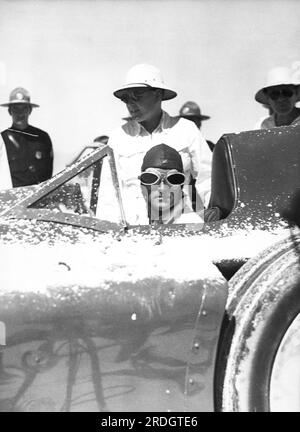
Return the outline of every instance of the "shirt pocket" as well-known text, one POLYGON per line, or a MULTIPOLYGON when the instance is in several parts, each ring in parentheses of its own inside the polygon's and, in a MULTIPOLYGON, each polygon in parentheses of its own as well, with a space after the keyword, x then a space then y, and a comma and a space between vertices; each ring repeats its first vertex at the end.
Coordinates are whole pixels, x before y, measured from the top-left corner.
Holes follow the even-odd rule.
POLYGON ((130 151, 124 152, 119 152, 118 157, 118 166, 120 171, 120 175, 122 180, 125 184, 132 183, 138 183, 138 177, 140 174, 144 156, 146 151, 140 150, 139 151, 129 152, 130 151))

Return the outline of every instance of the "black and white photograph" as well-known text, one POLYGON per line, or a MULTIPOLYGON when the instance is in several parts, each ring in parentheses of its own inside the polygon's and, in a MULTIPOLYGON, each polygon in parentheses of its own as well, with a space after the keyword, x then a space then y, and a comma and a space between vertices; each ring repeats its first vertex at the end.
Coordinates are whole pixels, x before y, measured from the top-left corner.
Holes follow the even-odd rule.
POLYGON ((201 413, 240 412, 300 412, 300 4, 299 0, 0 0, 0 337, 0 413, 98 412, 98 428, 135 430, 155 427, 200 428, 201 413))

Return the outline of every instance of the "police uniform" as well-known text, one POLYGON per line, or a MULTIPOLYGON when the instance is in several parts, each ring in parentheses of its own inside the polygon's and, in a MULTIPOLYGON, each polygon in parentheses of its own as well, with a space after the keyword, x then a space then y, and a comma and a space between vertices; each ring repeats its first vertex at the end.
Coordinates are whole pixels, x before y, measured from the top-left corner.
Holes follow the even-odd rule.
POLYGON ((7 129, 1 133, 6 148, 12 180, 13 187, 23 186, 37 184, 51 178, 53 170, 53 152, 51 140, 48 134, 44 131, 35 127, 29 125, 26 129, 21 131, 14 128, 7 129))
MULTIPOLYGON (((53 151, 51 139, 47 133, 42 130, 27 124, 26 129, 15 127, 14 122, 12 127, 5 130, 1 133, 2 138, 5 144, 6 150, 12 181, 13 187, 16 187, 37 184, 51 178, 53 170, 53 151)), ((31 108, 40 106, 30 101, 30 95, 28 91, 21 87, 17 87, 10 93, 9 102, 0 105, 1 106, 11 108, 14 104, 23 105, 29 105, 31 108)))
MULTIPOLYGON (((187 101, 181 108, 179 114, 179 116, 187 119, 191 121, 194 121, 198 128, 200 128, 199 127, 196 122, 197 119, 201 120, 201 121, 210 119, 210 116, 204 115, 202 114, 199 105, 196 103, 191 101, 187 101)), ((215 144, 212 142, 208 140, 206 140, 208 146, 211 151, 215 150, 214 149, 215 144)))

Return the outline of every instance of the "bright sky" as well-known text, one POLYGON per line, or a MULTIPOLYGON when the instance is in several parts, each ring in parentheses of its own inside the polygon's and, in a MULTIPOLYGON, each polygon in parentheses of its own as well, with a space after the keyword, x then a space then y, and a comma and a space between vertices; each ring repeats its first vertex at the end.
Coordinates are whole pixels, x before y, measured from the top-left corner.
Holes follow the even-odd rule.
MULTIPOLYGON (((159 67, 163 73, 166 84, 179 93, 176 99, 164 103, 163 107, 171 114, 177 114, 182 104, 189 99, 199 103, 204 114, 210 115, 211 119, 203 123, 202 131, 206 138, 216 141, 225 133, 252 129, 260 117, 267 113, 254 99, 255 92, 264 85, 268 69, 274 66, 290 66, 292 62, 300 60, 300 2, 296 0, 80 0, 0 0, 0 103, 7 102, 10 91, 17 86, 23 86, 29 90, 33 101, 42 105, 33 112, 30 120, 32 124, 47 131, 52 139, 55 152, 55 171, 62 169, 82 147, 88 144, 97 136, 110 133, 111 129, 117 126, 122 116, 126 116, 126 106, 112 95, 113 91, 123 83, 127 70, 136 63, 147 62, 159 67)), ((11 121, 6 109, 2 108, 0 119, 1 131, 9 126, 11 121)))

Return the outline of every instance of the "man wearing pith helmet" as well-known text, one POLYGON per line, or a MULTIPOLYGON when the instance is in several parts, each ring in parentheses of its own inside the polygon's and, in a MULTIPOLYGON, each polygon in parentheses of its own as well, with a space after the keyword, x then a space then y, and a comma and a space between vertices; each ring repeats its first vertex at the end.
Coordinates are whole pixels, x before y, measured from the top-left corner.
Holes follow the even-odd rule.
POLYGON ((285 67, 275 67, 270 70, 268 74, 266 83, 264 85, 255 95, 255 100, 271 110, 272 114, 256 125, 256 128, 265 129, 276 127, 300 124, 300 108, 296 107, 296 103, 300 100, 300 65, 297 61, 291 68, 285 67))
POLYGON ((29 92, 25 89, 21 87, 17 87, 10 93, 9 102, 0 105, 4 107, 8 107, 8 111, 12 118, 12 126, 1 133, 6 149, 9 163, 13 186, 16 187, 37 184, 48 179, 52 176, 53 166, 53 152, 51 139, 45 131, 29 125, 28 120, 33 108, 40 106, 31 102, 29 92))
POLYGON ((138 180, 139 172, 145 154, 153 146, 163 143, 176 149, 181 155, 186 184, 188 185, 191 176, 195 178, 197 191, 203 202, 197 204, 199 208, 209 199, 211 166, 211 154, 205 140, 194 124, 188 120, 177 117, 171 117, 162 107, 162 102, 175 98, 178 94, 166 84, 159 69, 149 64, 139 64, 134 66, 129 70, 124 84, 114 91, 113 95, 126 104, 130 116, 128 120, 110 134, 109 144, 115 152, 116 162, 120 180, 125 210, 125 215, 129 223, 138 224, 144 208, 144 201, 138 180))
MULTIPOLYGON (((198 129, 200 130, 202 125, 202 121, 210 119, 210 116, 202 114, 200 108, 198 104, 192 101, 187 101, 187 102, 183 104, 180 110, 179 115, 181 117, 191 121, 194 122, 198 129)), ((211 141, 206 140, 209 147, 211 151, 213 151, 214 145, 211 141)))

